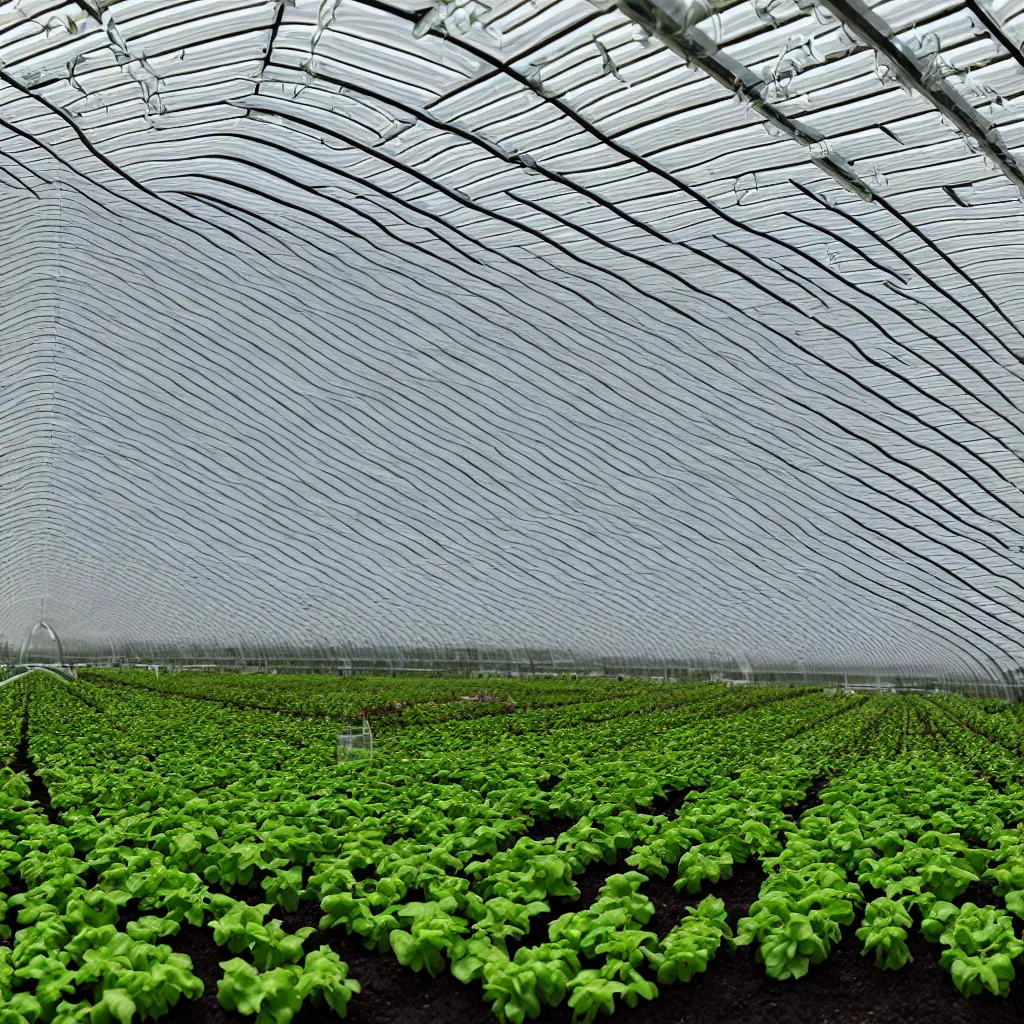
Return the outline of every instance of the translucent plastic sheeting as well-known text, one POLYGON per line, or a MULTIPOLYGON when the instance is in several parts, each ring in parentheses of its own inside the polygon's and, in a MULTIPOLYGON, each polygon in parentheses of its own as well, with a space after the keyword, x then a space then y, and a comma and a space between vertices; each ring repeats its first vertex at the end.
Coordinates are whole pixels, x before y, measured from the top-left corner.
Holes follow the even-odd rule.
POLYGON ((431 7, 380 0, 81 0, 77 3, 0 2, 0 452, 0 632, 15 644, 42 615, 61 635, 117 643, 162 642, 539 646, 639 657, 714 652, 755 660, 920 667, 997 676, 1022 662, 1024 257, 1019 161, 1024 160, 1024 0, 699 2, 627 0, 603 10, 583 0, 460 0, 431 7))

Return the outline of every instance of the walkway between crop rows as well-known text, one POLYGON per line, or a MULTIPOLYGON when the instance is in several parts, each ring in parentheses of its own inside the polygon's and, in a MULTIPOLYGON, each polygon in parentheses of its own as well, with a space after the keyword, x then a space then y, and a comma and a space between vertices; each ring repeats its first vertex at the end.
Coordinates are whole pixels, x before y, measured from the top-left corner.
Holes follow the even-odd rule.
POLYGON ((60 824, 60 813, 53 807, 48 789, 37 773, 37 768, 29 753, 30 711, 30 697, 26 695, 22 719, 19 743, 11 767, 14 772, 24 774, 28 780, 31 798, 38 803, 52 824, 60 824))

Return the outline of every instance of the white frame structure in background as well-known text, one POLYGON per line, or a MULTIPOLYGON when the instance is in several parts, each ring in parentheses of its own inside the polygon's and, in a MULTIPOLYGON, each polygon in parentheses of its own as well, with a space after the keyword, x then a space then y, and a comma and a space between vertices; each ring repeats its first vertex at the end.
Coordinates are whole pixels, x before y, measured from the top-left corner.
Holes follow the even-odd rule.
POLYGON ((40 620, 27 632, 21 648, 18 664, 14 668, 17 678, 35 669, 43 669, 59 675, 65 678, 72 679, 78 677, 75 669, 65 663, 65 657, 63 645, 59 637, 52 627, 45 620, 40 620), (29 660, 32 645, 39 630, 45 631, 56 645, 58 661, 54 662, 45 662, 29 660))
POLYGON ((336 754, 338 763, 366 759, 372 761, 373 755, 373 734, 367 718, 363 716, 361 727, 354 726, 348 727, 337 734, 337 743, 336 754))

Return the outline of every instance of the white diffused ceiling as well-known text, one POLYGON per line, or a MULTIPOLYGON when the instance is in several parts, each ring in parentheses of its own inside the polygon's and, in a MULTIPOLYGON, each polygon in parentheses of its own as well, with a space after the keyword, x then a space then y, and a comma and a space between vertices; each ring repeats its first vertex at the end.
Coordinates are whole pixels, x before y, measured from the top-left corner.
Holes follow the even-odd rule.
POLYGON ((159 641, 536 645, 624 655, 729 654, 757 661, 928 666, 988 674, 1023 663, 1024 204, 1024 0, 829 0, 653 1, 463 0, 424 8, 417 0, 81 0, 0 2, 0 631, 15 643, 43 611, 61 634, 116 642, 159 641))

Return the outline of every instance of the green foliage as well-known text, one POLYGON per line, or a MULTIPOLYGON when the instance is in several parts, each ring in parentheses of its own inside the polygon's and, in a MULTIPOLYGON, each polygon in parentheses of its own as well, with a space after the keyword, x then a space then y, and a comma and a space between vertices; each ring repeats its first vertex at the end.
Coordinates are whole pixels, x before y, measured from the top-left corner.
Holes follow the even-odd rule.
POLYGON ((913 959, 905 941, 914 923, 903 901, 881 897, 869 902, 865 908, 862 926, 856 931, 856 935, 864 944, 862 954, 866 955, 873 950, 876 967, 886 970, 897 970, 913 959))
POLYGON ((0 900, 0 1012, 18 1024, 71 1024, 151 1019, 202 990, 189 964, 165 944, 187 925, 207 927, 226 955, 217 997, 260 1024, 290 1020, 305 1003, 343 1013, 359 988, 327 946, 303 956, 310 929, 291 930, 277 918, 319 906, 321 929, 340 928, 412 970, 436 975, 445 969, 483 995, 499 1020, 520 1023, 568 1001, 579 1022, 654 998, 662 985, 688 982, 734 941, 720 899, 708 896, 660 941, 652 928, 651 878, 672 879, 679 889, 700 893, 755 857, 767 873, 759 897, 737 927, 736 942, 754 943, 769 975, 795 979, 829 955, 847 925, 883 970, 903 965, 912 915, 920 913, 962 991, 1003 989, 1018 940, 1006 923, 1024 908, 1020 829, 1024 822, 1024 787, 1017 783, 1023 720, 951 698, 872 697, 764 688, 555 680, 509 680, 500 711, 486 701, 463 701, 465 681, 236 676, 97 671, 84 673, 72 692, 60 684, 18 681, 0 697, 0 750, 12 750, 11 729, 31 699, 30 755, 51 795, 56 821, 43 813, 23 775, 0 768, 0 890, 18 894, 0 900), (332 759, 337 724, 370 708, 377 756, 372 764, 337 766, 332 759), (962 916, 952 902, 974 878, 990 884, 1007 909, 1000 918, 962 916), (536 917, 580 895, 580 875, 600 865, 609 873, 597 899, 549 922, 545 942, 536 917), (865 907, 860 886, 876 885, 888 894, 865 907), (817 783, 819 796, 798 817, 793 810, 817 783), (263 904, 239 902, 240 889, 266 893, 263 904), (549 821, 546 839, 523 834, 549 821))
POLYGON ((438 975, 445 967, 445 953, 467 931, 467 921, 451 914, 457 905, 454 899, 448 898, 437 902, 415 902, 405 904, 395 913, 401 923, 407 927, 390 931, 389 940, 399 962, 417 972, 425 969, 432 975, 438 975))
POLYGON ((662 984, 670 984, 676 982, 689 982, 695 974, 703 973, 723 943, 729 948, 733 946, 732 932, 726 920, 725 905, 721 899, 709 895, 698 906, 687 908, 687 917, 662 940, 659 951, 647 955, 657 973, 657 981, 662 984))
POLYGON ((903 850, 881 858, 868 858, 863 862, 861 876, 865 882, 883 890, 889 898, 904 893, 930 893, 940 900, 949 901, 962 894, 972 882, 977 882, 988 855, 983 851, 970 849, 958 836, 927 831, 914 842, 905 841, 903 850))
POLYGON ((995 995, 1008 996, 1015 975, 1013 961, 1024 952, 1024 944, 1015 934, 1011 917, 1006 912, 993 907, 981 907, 969 902, 960 907, 944 902, 936 902, 922 921, 922 933, 931 941, 937 941, 946 947, 940 958, 941 965, 949 970, 955 985, 964 996, 972 996, 987 990, 995 995))
POLYGON ((291 912, 297 910, 300 900, 306 894, 303 884, 303 869, 301 863, 289 868, 283 867, 286 862, 274 861, 275 873, 263 881, 262 885, 269 900, 291 912))
POLYGON ((995 894, 1004 898, 1006 908, 1019 917, 1024 919, 1024 844, 1015 833, 1010 833, 1004 837, 1000 837, 999 849, 992 858, 997 862, 985 872, 983 877, 995 883, 995 894))
POLYGON ((322 946, 317 950, 309 953, 302 965, 279 966, 263 972, 242 959, 236 958, 220 964, 225 974, 218 984, 218 1000, 224 1008, 248 1016, 256 1015, 256 1024, 289 1024, 308 998, 313 1005, 327 1004, 339 1017, 346 1017, 349 1000, 361 990, 358 981, 347 977, 348 968, 328 946, 322 946))
POLYGON ((696 845, 681 856, 678 865, 678 878, 674 885, 677 890, 685 890, 690 893, 698 893, 705 882, 715 883, 732 877, 734 859, 720 840, 708 843, 696 845))
POLYGON ((654 907, 649 899, 637 891, 646 878, 638 872, 630 872, 609 876, 598 900, 587 910, 563 915, 549 925, 549 937, 552 942, 564 942, 575 951, 594 957, 601 951, 617 957, 619 951, 625 951, 636 938, 625 933, 638 931, 640 926, 646 923, 654 913, 654 907))
MULTIPOLYGON (((297 962, 302 956, 303 941, 315 931, 310 927, 301 928, 293 934, 286 934, 278 920, 264 920, 271 909, 269 903, 252 906, 240 901, 231 901, 231 906, 219 918, 210 923, 214 940, 220 946, 226 945, 232 954, 250 950, 256 968, 264 971, 289 963, 297 962)), ((221 901, 228 901, 230 897, 221 897, 221 901)))
POLYGON ((583 1024, 591 1024, 599 1014, 610 1015, 614 1012, 616 998, 632 1008, 637 1006, 640 1000, 653 1000, 659 994, 656 985, 643 977, 634 970, 627 970, 624 977, 617 978, 608 968, 602 970, 586 969, 581 971, 568 982, 570 994, 568 1004, 574 1011, 573 1020, 583 1024))
POLYGON ((516 903, 506 897, 494 897, 481 905, 476 922, 472 925, 472 932, 476 935, 486 936, 504 951, 507 939, 520 939, 530 930, 530 916, 550 910, 548 903, 541 901, 534 901, 526 904, 516 903))

